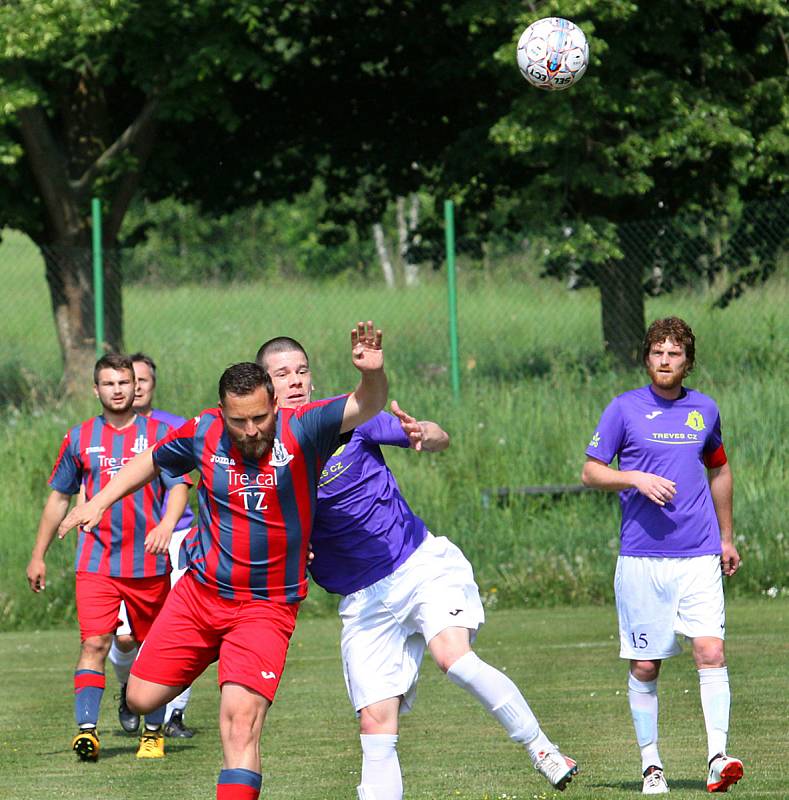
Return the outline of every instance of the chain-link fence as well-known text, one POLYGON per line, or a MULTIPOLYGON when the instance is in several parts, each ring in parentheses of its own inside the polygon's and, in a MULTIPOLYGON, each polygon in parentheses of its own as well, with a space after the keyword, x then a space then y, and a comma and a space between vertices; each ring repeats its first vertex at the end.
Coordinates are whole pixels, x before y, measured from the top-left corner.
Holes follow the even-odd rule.
MULTIPOLYGON (((564 228, 554 241, 525 238, 513 244, 470 249, 464 240, 462 214, 458 214, 458 324, 461 389, 480 381, 511 381, 564 369, 587 369, 606 360, 606 350, 621 360, 634 356, 645 321, 667 313, 683 315, 716 346, 720 331, 736 331, 741 340, 786 342, 788 197, 773 202, 745 206, 736 217, 655 219, 611 229, 564 228)), ((417 371, 420 381, 446 389, 451 369, 446 264, 411 264, 401 238, 376 229, 376 256, 330 279, 314 280, 287 273, 287 259, 277 254, 284 268, 261 270, 265 277, 238 280, 206 279, 203 271, 190 280, 190 262, 203 263, 208 252, 221 276, 224 255, 215 248, 107 251, 104 266, 105 346, 149 351, 180 387, 193 383, 195 359, 217 376, 227 364, 252 357, 261 341, 276 335, 293 335, 326 366, 327 391, 342 388, 349 381, 343 358, 347 332, 356 319, 372 319, 386 331, 389 368, 396 377, 417 371)), ((0 304, 4 332, 0 345, 0 381, 2 400, 15 403, 39 391, 55 391, 63 371, 63 354, 82 344, 90 355, 94 333, 91 255, 89 250, 38 248, 22 236, 6 231, 0 253, 5 287, 0 304)), ((266 259, 265 242, 252 241, 243 243, 249 258, 266 259)))

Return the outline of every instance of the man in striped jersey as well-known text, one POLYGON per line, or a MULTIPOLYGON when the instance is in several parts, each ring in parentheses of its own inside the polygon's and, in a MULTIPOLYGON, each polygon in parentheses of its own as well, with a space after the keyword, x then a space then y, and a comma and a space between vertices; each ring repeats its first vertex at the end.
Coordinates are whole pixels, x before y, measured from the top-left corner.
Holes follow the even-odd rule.
POLYGON ((258 365, 247 361, 228 368, 219 381, 219 407, 206 410, 126 466, 99 496, 71 512, 60 527, 61 535, 78 523, 90 529, 113 502, 159 474, 180 475, 197 468, 200 474, 198 532, 188 540, 188 570, 172 591, 132 669, 127 696, 129 706, 143 713, 174 697, 217 659, 220 690, 220 730, 225 758, 216 789, 217 800, 257 800, 262 782, 259 743, 264 719, 277 690, 300 603, 307 591, 306 564, 321 467, 337 446, 339 435, 369 420, 384 407, 387 391, 380 332, 371 323, 359 323, 351 335, 353 363, 362 374, 354 393, 292 409, 278 409, 269 375, 258 365))
MULTIPOLYGON (((126 702, 126 688, 131 668, 138 651, 138 645, 132 634, 124 604, 122 602, 119 617, 121 624, 116 631, 108 657, 114 668, 120 687, 118 714, 121 727, 128 733, 134 733, 139 729, 140 717, 128 709, 126 702)), ((133 408, 138 415, 166 422, 171 428, 178 428, 186 422, 184 418, 153 406, 154 396, 157 383, 156 364, 150 356, 142 352, 136 352, 130 356, 133 364, 135 376, 135 388, 133 408)), ((188 504, 181 518, 176 524, 168 548, 171 565, 170 582, 171 588, 186 570, 180 547, 194 523, 194 515, 188 504)), ((167 705, 163 730, 165 737, 190 738, 195 734, 184 723, 185 710, 191 695, 191 687, 187 687, 184 692, 167 705)), ((165 496, 164 505, 165 510, 169 498, 165 496)))
MULTIPOLYGON (((94 528, 79 532, 75 559, 77 612, 81 637, 81 650, 74 679, 76 721, 79 729, 71 745, 82 761, 97 761, 99 754, 99 741, 96 729, 105 682, 104 670, 121 602, 125 603, 133 635, 141 643, 168 594, 170 565, 167 550, 171 534, 186 505, 188 479, 164 475, 104 513, 94 528), (163 502, 166 489, 170 490, 169 507, 164 511, 163 502)), ((45 556, 72 499, 83 485, 88 501, 129 461, 151 443, 163 439, 172 428, 167 423, 137 415, 133 409, 135 382, 131 359, 118 354, 108 354, 97 361, 94 370, 94 391, 102 407, 102 414, 76 425, 66 433, 48 483, 52 489, 43 511, 26 577, 34 593, 46 589, 45 556)), ((164 756, 163 722, 165 706, 150 708, 137 754, 141 758, 156 758, 164 756)))

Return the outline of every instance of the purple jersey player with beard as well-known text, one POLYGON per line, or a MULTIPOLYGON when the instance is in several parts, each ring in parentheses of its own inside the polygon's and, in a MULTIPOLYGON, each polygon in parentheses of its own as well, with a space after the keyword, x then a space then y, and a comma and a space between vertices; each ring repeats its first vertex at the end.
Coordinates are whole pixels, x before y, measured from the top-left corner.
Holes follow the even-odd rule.
POLYGON ((724 651, 725 616, 721 573, 731 577, 740 564, 732 533, 732 477, 722 442, 719 410, 712 399, 681 384, 694 365, 696 339, 687 323, 674 317, 654 321, 645 337, 642 355, 652 384, 617 396, 607 407, 588 446, 582 479, 587 486, 619 492, 622 513, 620 553, 615 578, 621 657, 630 660, 628 695, 642 762, 644 795, 669 792, 657 746, 657 680, 662 660, 680 652, 677 634, 690 638, 698 674, 708 742, 708 791, 724 792, 744 775, 742 761, 726 755, 730 700, 729 682, 724 651), (618 470, 607 466, 617 457, 618 470))
MULTIPOLYGON (((397 751, 399 714, 411 708, 425 647, 452 681, 466 690, 498 720, 513 740, 526 748, 536 769, 558 790, 563 790, 577 772, 577 765, 548 739, 517 686, 500 671, 481 660, 471 649, 472 638, 485 618, 472 568, 460 550, 445 537, 434 537, 406 503, 383 457, 382 445, 437 452, 449 447, 449 436, 434 422, 415 420, 392 402, 393 416, 382 412, 348 434, 322 468, 311 545, 314 557, 310 569, 313 579, 327 590, 342 595, 339 610, 343 625, 341 648, 347 691, 360 720, 362 756, 361 782, 356 791, 360 800, 400 800, 404 793, 397 751)), ((279 408, 298 408, 309 402, 312 389, 308 357, 297 340, 281 337, 267 341, 258 351, 257 362, 270 374, 279 408)))

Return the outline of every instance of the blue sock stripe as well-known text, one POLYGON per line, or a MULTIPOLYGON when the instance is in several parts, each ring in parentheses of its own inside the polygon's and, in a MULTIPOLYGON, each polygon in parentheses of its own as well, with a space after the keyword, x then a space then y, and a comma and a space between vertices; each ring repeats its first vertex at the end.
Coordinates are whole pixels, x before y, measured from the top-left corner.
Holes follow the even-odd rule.
POLYGON ((104 675, 104 673, 99 671, 87 669, 75 669, 75 675, 88 674, 104 675))
POLYGON ((249 786, 257 790, 261 789, 262 781, 262 775, 253 771, 241 768, 225 769, 221 770, 218 780, 218 784, 239 784, 249 786))
POLYGON ((166 710, 166 705, 162 705, 153 711, 145 715, 145 721, 146 725, 159 726, 163 724, 166 710))

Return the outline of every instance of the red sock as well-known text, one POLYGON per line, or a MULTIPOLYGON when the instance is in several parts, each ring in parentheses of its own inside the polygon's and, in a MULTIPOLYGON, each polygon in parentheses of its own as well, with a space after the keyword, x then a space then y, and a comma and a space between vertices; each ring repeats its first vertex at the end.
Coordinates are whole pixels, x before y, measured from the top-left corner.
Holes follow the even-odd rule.
POLYGON ((242 769, 222 769, 217 785, 216 800, 258 800, 263 776, 250 770, 242 769))

